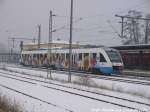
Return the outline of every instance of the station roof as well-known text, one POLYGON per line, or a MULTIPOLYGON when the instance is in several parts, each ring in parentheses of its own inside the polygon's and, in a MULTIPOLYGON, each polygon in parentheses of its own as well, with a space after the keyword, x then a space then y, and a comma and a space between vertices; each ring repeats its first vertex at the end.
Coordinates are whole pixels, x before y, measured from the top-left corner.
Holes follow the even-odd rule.
POLYGON ((150 49, 150 44, 142 44, 138 45, 129 45, 115 46, 111 47, 119 50, 139 50, 146 49, 150 49))
MULTIPOLYGON (((52 43, 57 44, 69 44, 69 42, 67 41, 57 40, 53 40, 52 43)), ((39 43, 35 42, 32 42, 28 43, 24 43, 24 45, 37 45, 39 43)), ((48 41, 47 43, 45 42, 46 43, 42 42, 39 44, 48 44, 48 41)), ((71 43, 74 44, 78 44, 76 43, 71 43)))

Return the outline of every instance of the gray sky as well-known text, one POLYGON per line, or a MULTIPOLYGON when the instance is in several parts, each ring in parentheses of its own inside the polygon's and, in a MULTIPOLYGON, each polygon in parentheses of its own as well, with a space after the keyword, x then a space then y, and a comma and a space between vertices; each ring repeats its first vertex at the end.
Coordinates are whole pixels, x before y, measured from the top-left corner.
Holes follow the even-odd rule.
MULTIPOLYGON (((113 29, 110 26, 107 21, 111 21, 111 23, 120 33, 120 26, 118 22, 120 19, 113 16, 116 14, 124 15, 127 14, 128 10, 133 9, 144 12, 145 13, 149 13, 150 7, 150 0, 74 0, 74 21, 76 21, 74 24, 73 41, 80 41, 80 43, 87 43, 104 45, 108 46, 113 45, 120 45, 121 43, 119 37, 115 34, 113 29), (83 20, 79 20, 80 17, 83 20)), ((42 42, 46 42, 48 39, 48 24, 49 10, 52 10, 57 16, 53 18, 53 29, 56 29, 68 24, 69 24, 70 6, 70 0, 0 0, 0 33, 1 43, 8 43, 7 40, 8 36, 15 37, 23 37, 30 38, 37 37, 37 25, 40 24, 42 25, 42 42)), ((55 41, 58 37, 59 39, 68 41, 69 37, 69 25, 63 29, 53 33, 53 38, 55 41)))

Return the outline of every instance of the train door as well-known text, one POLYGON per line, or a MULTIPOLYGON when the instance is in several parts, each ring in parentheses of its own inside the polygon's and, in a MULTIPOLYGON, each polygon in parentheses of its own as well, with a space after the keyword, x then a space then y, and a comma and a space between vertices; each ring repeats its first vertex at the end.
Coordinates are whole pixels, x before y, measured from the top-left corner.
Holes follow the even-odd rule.
POLYGON ((60 64, 62 68, 64 68, 65 62, 65 54, 63 52, 60 56, 60 64))
POLYGON ((42 66, 43 64, 43 54, 39 54, 39 66, 42 66))
POLYGON ((32 54, 29 54, 28 57, 28 65, 32 65, 32 54))
POLYGON ((77 63, 79 60, 78 54, 75 53, 74 56, 74 66, 76 70, 77 68, 77 63))
POLYGON ((28 54, 25 54, 25 65, 28 65, 28 54))
POLYGON ((95 68, 96 62, 97 53, 91 53, 90 56, 90 68, 91 70, 95 68))
POLYGON ((59 55, 60 54, 56 53, 56 63, 54 64, 59 64, 59 55))
POLYGON ((69 65, 69 53, 66 53, 65 63, 65 67, 64 68, 68 69, 69 65))
POLYGON ((84 53, 84 70, 87 70, 85 71, 89 70, 89 53, 84 53))
POLYGON ((37 63, 37 54, 33 54, 32 66, 33 65, 34 67, 37 63))
POLYGON ((21 64, 24 64, 24 56, 25 55, 21 54, 21 64))
POLYGON ((79 60, 78 58, 77 66, 79 70, 83 70, 84 66, 83 62, 85 61, 83 60, 84 58, 83 54, 81 53, 78 54, 79 60))
POLYGON ((100 55, 100 71, 103 73, 108 74, 112 73, 113 69, 112 67, 107 61, 105 57, 102 53, 98 54, 100 55))
POLYGON ((40 65, 39 64, 40 55, 38 54, 36 54, 37 58, 37 65, 36 66, 40 65))
POLYGON ((48 63, 46 62, 48 62, 47 58, 47 54, 44 54, 43 62, 43 66, 45 66, 46 67, 48 63))
POLYGON ((103 54, 101 52, 100 54, 100 63, 103 64, 107 62, 103 54))
POLYGON ((71 62, 72 68, 73 70, 74 66, 74 54, 72 54, 71 62))
POLYGON ((22 54, 21 59, 21 64, 25 65, 25 54, 22 54))
POLYGON ((104 69, 102 68, 106 67, 107 62, 103 54, 101 53, 99 53, 99 59, 100 69, 104 69))

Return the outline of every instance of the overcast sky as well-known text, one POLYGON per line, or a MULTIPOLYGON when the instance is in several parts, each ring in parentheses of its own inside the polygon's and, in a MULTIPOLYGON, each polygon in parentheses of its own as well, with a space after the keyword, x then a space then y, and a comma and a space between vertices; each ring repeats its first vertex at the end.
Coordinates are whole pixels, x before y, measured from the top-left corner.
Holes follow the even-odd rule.
MULTIPOLYGON (((1 43, 7 43, 7 37, 32 38, 37 38, 38 31, 37 27, 38 23, 42 25, 42 42, 46 42, 48 39, 48 24, 49 10, 52 10, 57 16, 53 18, 53 29, 57 29, 65 26, 63 29, 59 30, 53 34, 53 38, 55 41, 58 37, 59 39, 68 41, 69 37, 69 26, 70 4, 70 0, 0 0, 0 33, 1 43)), ((109 46, 112 45, 121 45, 120 39, 108 23, 109 20, 114 27, 115 27, 118 32, 120 32, 120 26, 118 22, 120 19, 113 16, 116 14, 123 15, 127 14, 128 10, 134 9, 135 10, 141 11, 145 13, 150 13, 150 0, 74 0, 74 21, 73 40, 74 42, 78 41, 81 43, 87 43, 103 45, 109 46)))

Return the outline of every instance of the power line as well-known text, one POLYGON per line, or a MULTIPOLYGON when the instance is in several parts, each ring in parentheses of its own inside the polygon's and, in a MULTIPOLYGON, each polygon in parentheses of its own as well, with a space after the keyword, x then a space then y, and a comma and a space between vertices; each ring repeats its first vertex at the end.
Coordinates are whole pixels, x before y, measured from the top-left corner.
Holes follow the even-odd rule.
POLYGON ((124 10, 117 12, 120 13, 126 12, 130 10, 134 10, 139 9, 139 5, 141 8, 141 5, 143 7, 148 4, 145 3, 149 1, 143 1, 142 3, 138 4, 124 10), (143 4, 144 5, 142 5, 142 4, 143 4))
POLYGON ((118 14, 114 15, 117 17, 124 18, 134 19, 145 20, 150 20, 150 18, 137 17, 126 16, 116 15, 118 14))
MULTIPOLYGON (((123 34, 124 30, 124 20, 123 22, 124 18, 131 19, 132 19, 133 22, 134 20, 134 19, 139 20, 150 21, 150 18, 136 17, 126 16, 116 15, 114 16, 118 17, 122 19, 121 25, 122 23, 121 27, 122 25, 122 27, 121 31, 122 29, 121 34, 122 39, 124 36, 123 34)), ((148 42, 148 35, 147 37, 148 31, 148 22, 146 25, 145 38, 145 44, 149 43, 148 42)), ((135 41, 137 41, 135 37, 134 36, 135 41)), ((133 24, 134 24, 135 23, 133 23, 133 24)))
POLYGON ((40 49, 41 36, 41 25, 39 23, 38 28, 38 48, 40 49))
MULTIPOLYGON (((79 18, 88 19, 97 17, 101 17, 105 15, 103 14, 99 14, 95 15, 87 16, 83 16, 79 17, 81 16, 77 17, 72 17, 75 18, 79 18)), ((57 17, 64 18, 68 18, 70 16, 57 15, 55 16, 57 17)))
POLYGON ((114 31, 114 33, 116 33, 120 38, 120 35, 116 29, 111 23, 112 22, 108 21, 107 22, 114 31))
MULTIPOLYGON (((67 25, 64 25, 60 27, 53 30, 53 32, 59 31, 68 27, 70 24, 65 24, 67 25)), ((84 19, 80 18, 76 20, 72 23, 77 23, 81 21, 82 20, 84 19)))

